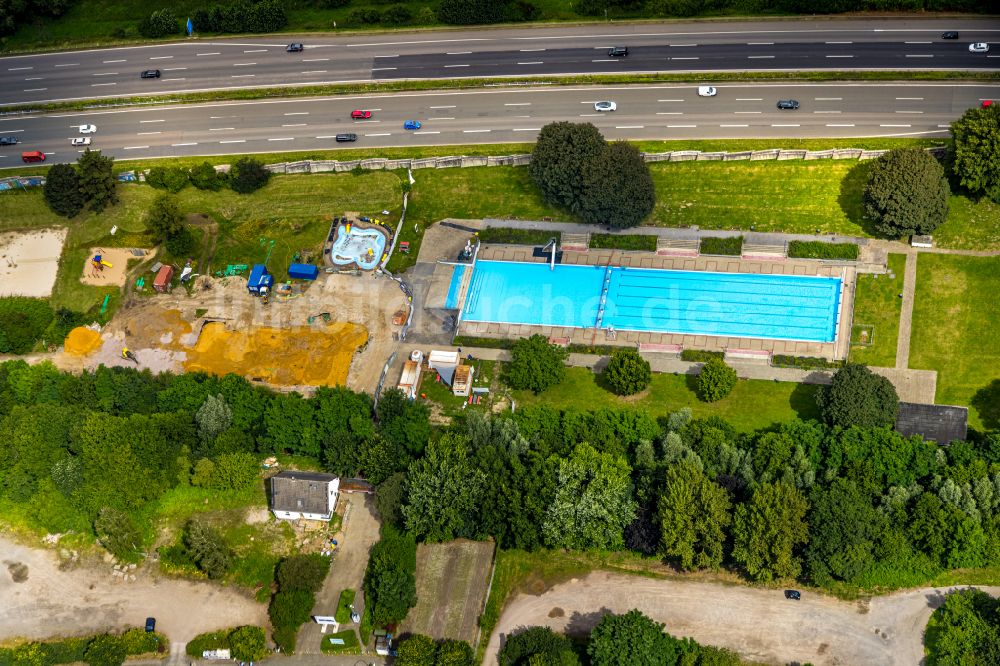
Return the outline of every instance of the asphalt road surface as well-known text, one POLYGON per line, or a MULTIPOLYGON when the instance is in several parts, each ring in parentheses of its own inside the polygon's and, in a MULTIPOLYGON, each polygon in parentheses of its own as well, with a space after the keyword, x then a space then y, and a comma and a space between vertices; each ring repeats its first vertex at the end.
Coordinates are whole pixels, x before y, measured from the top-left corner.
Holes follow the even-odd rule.
MULTIPOLYGON (((884 666, 912 666, 923 661, 923 633, 931 613, 941 604, 949 588, 908 590, 864 601, 848 602, 805 591, 800 602, 785 600, 782 591, 679 580, 660 580, 597 572, 556 586, 539 596, 519 595, 507 605, 489 642, 484 663, 488 666, 495 665, 502 637, 523 627, 540 625, 577 634, 589 631, 606 612, 625 613, 635 607, 665 626, 665 630, 676 636, 690 636, 702 644, 731 648, 749 661, 769 663, 812 663, 818 666, 877 664, 884 666)), ((993 595, 1000 593, 1000 588, 980 588, 993 595)))
POLYGON ((291 36, 204 41, 195 39, 165 44, 0 57, 0 105, 192 91, 206 91, 269 86, 293 86, 406 78, 415 79, 605 73, 868 69, 921 69, 1000 70, 1000 42, 987 54, 969 53, 969 43, 998 40, 1000 25, 995 19, 962 18, 961 19, 804 19, 787 21, 617 24, 591 24, 583 26, 439 31, 308 38, 291 36), (607 57, 610 46, 629 46, 630 54, 624 58, 607 57), (305 51, 287 54, 284 46, 293 41, 305 43, 305 51), (160 69, 161 79, 139 79, 141 70, 160 69), (944 30, 959 30, 960 40, 941 40, 944 30))
POLYGON ((594 123, 610 139, 860 137, 883 136, 948 136, 949 123, 985 99, 1000 99, 1000 84, 793 84, 719 85, 716 97, 698 97, 696 85, 528 88, 281 100, 227 102, 0 118, 0 136, 18 136, 19 145, 0 147, 0 168, 21 166, 21 151, 42 150, 50 162, 73 162, 85 148, 70 145, 83 124, 97 125, 90 147, 120 159, 177 156, 259 153, 341 147, 351 148, 533 142, 543 124, 558 120, 594 123), (789 98, 799 100, 799 110, 777 110, 776 101, 789 98), (615 101, 617 112, 596 113, 595 101, 615 101), (350 120, 353 108, 373 111, 370 120, 350 120), (348 132, 358 135, 355 143, 335 143, 335 134, 348 132), (403 130, 406 119, 420 120, 422 127, 416 131, 403 130))

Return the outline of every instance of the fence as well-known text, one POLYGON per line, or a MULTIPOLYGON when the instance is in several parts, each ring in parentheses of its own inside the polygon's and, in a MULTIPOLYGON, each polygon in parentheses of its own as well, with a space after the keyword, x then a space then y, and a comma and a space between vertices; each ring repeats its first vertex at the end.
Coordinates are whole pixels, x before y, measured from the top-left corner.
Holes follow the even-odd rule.
MULTIPOLYGON (((374 170, 482 167, 487 166, 527 166, 531 159, 531 154, 516 154, 503 156, 451 156, 403 159, 376 158, 344 161, 332 160, 307 161, 270 164, 266 166, 272 173, 287 174, 355 171, 355 169, 374 170)), ((817 151, 778 149, 734 152, 674 151, 660 153, 643 153, 646 162, 713 161, 810 160, 837 159, 868 160, 880 157, 888 150, 869 150, 852 148, 817 151)), ((943 156, 944 148, 931 148, 927 150, 938 157, 943 156)))

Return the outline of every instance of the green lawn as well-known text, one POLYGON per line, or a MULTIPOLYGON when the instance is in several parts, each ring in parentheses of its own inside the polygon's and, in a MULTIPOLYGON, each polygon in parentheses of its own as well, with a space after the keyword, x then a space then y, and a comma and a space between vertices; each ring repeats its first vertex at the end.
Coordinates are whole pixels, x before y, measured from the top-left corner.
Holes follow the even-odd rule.
MULTIPOLYGON (((485 394, 479 406, 467 406, 468 398, 454 395, 449 387, 442 382, 435 381, 435 372, 423 373, 420 388, 420 393, 427 396, 427 400, 436 404, 440 409, 442 414, 449 417, 459 416, 465 408, 473 408, 483 410, 488 409, 490 396, 485 394)), ((488 387, 495 376, 497 361, 475 360, 471 363, 475 369, 473 377, 474 386, 481 387, 488 387)))
POLYGON ((355 589, 346 589, 341 591, 338 601, 337 609, 335 615, 336 621, 341 624, 348 624, 351 620, 351 608, 354 602, 356 595, 355 589))
POLYGON ((895 367, 899 322, 902 300, 898 296, 902 292, 905 263, 905 254, 889 254, 888 269, 896 276, 864 274, 859 274, 854 305, 854 328, 850 353, 850 361, 872 366, 895 367), (867 331, 870 345, 858 344, 862 339, 862 330, 867 331))
POLYGON ((942 247, 979 250, 1000 247, 1000 205, 986 198, 977 202, 963 196, 952 195, 949 200, 949 214, 946 222, 936 229, 933 234, 935 243, 942 247))
POLYGON ((997 298, 997 275, 1000 270, 1000 258, 986 258, 922 253, 917 264, 917 280, 911 343, 910 367, 938 370, 936 403, 970 406, 969 425, 979 428, 1000 428, 1000 338, 996 335, 1000 322, 1000 302, 997 298))
POLYGON ((518 406, 543 403, 559 408, 572 408, 590 410, 606 407, 633 407, 644 411, 655 417, 665 416, 684 407, 690 407, 696 418, 714 415, 722 417, 739 430, 750 431, 798 418, 819 418, 815 400, 816 386, 803 384, 757 380, 739 380, 733 391, 727 398, 715 403, 706 403, 699 400, 694 392, 694 376, 654 373, 650 389, 638 398, 621 398, 601 386, 597 375, 585 368, 570 367, 562 383, 545 391, 538 396, 526 391, 513 392, 518 406))
POLYGON ((321 650, 323 654, 361 654, 357 634, 353 628, 333 634, 326 634, 321 637, 321 650), (344 644, 334 644, 330 640, 342 640, 344 644))

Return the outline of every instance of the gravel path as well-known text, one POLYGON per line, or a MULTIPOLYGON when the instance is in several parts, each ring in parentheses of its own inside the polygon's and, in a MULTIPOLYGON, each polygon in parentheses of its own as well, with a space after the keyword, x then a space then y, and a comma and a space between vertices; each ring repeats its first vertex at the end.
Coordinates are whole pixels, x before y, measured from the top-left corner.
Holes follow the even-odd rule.
MULTIPOLYGON (((928 588, 901 592, 864 601, 848 602, 807 592, 799 602, 785 600, 781 591, 687 581, 650 579, 600 572, 556 586, 540 596, 518 595, 506 608, 488 644, 485 664, 494 665, 503 636, 523 626, 546 625, 557 631, 586 632, 607 612, 623 613, 635 607, 666 626, 666 630, 677 636, 690 636, 702 643, 734 649, 747 659, 770 663, 808 662, 820 665, 879 664, 915 665, 923 659, 923 632, 930 615, 950 588, 928 588)), ((993 595, 1000 595, 1000 587, 982 588, 993 595)))

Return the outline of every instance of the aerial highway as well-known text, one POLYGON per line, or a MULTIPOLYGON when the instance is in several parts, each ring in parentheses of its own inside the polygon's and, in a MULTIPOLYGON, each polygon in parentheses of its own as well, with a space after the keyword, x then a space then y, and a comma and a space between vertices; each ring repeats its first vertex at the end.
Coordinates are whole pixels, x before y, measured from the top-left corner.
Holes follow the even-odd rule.
POLYGON ((600 23, 574 26, 352 34, 341 36, 278 36, 262 38, 192 39, 169 43, 8 56, 0 58, 0 105, 274 86, 294 86, 401 79, 443 79, 477 77, 544 76, 605 73, 842 70, 1000 70, 1000 43, 986 53, 970 53, 969 44, 999 39, 1000 23, 987 18, 875 19, 800 19, 780 21, 728 21, 630 24, 600 23), (609 57, 608 50, 615 46, 629 47, 626 57, 609 57), (141 71, 159 69, 159 78, 140 79, 141 71), (286 52, 286 45, 295 42, 305 45, 301 52, 286 52), (957 39, 942 39, 945 30, 959 32, 957 39))
POLYGON ((437 92, 413 92, 373 95, 168 105, 159 107, 0 117, 0 136, 17 136, 19 144, 0 147, 0 169, 21 166, 21 151, 36 150, 46 152, 46 163, 74 161, 85 147, 71 145, 71 140, 81 138, 80 125, 95 125, 89 146, 120 159, 157 157, 278 152, 340 147, 352 148, 532 142, 543 125, 556 120, 592 122, 610 139, 859 137, 888 136, 947 137, 949 124, 967 109, 1000 97, 1000 84, 967 83, 786 83, 746 84, 717 84, 715 97, 701 97, 695 84, 626 86, 530 88, 437 92), (616 112, 597 112, 595 102, 615 101, 616 112), (797 110, 778 110, 777 100, 799 101, 797 110), (337 133, 355 133, 356 142, 336 143, 337 133), (368 120, 351 120, 354 109, 373 112, 368 120), (405 120, 418 120, 422 126, 416 130, 403 129, 405 120))

